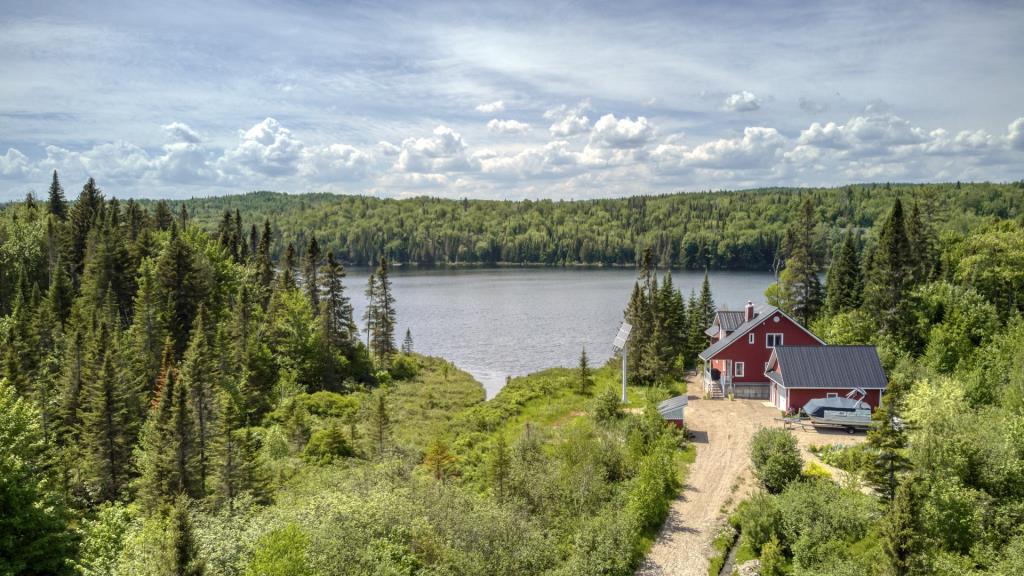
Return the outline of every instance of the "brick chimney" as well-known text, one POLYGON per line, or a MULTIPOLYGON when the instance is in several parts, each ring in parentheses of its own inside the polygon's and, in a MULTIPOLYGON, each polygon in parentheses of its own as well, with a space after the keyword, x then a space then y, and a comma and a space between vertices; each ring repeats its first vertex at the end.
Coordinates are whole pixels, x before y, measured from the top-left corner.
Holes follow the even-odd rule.
POLYGON ((745 308, 745 321, 751 321, 754 317, 754 307, 752 301, 747 301, 745 308))

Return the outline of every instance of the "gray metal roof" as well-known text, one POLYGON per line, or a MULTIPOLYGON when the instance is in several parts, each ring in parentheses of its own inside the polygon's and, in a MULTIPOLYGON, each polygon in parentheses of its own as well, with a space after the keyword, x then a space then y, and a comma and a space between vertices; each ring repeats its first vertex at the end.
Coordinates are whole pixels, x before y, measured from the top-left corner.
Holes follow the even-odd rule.
POLYGON ((846 388, 883 389, 887 387, 887 380, 875 346, 777 346, 773 351, 780 368, 782 383, 786 388, 846 388))
POLYGON ((731 332, 735 330, 745 322, 745 311, 739 311, 721 310, 716 313, 718 322, 717 323, 727 332, 731 332))
POLYGON ((716 336, 719 332, 719 328, 717 326, 713 326, 708 328, 703 332, 707 335, 707 336, 712 337, 716 336))
POLYGON ((688 399, 686 395, 675 396, 659 403, 657 406, 658 412, 664 416, 666 414, 684 407, 688 404, 688 399))
MULTIPOLYGON (((720 351, 727 347, 752 328, 764 320, 766 316, 770 315, 778 310, 775 306, 767 305, 756 305, 754 309, 754 316, 751 321, 744 322, 736 327, 736 329, 723 339, 716 342, 700 353, 699 357, 703 360, 707 361, 720 351)), ((743 312, 738 312, 741 318, 745 317, 743 312)))

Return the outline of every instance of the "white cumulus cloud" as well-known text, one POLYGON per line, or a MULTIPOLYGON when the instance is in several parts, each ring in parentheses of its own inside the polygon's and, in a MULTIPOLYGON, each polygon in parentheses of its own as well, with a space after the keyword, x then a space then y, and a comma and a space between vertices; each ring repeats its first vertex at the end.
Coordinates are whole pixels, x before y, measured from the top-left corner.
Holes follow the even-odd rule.
POLYGON ((522 134, 527 132, 531 129, 529 124, 510 119, 510 120, 491 119, 487 124, 488 129, 493 132, 508 134, 522 134))
POLYGON ((395 167, 399 172, 430 174, 435 174, 451 171, 464 171, 473 169, 473 161, 467 154, 467 146, 461 135, 447 126, 442 125, 435 128, 431 137, 423 138, 408 138, 402 141, 395 167))
POLYGON ((643 146, 654 138, 655 130, 646 117, 641 116, 634 120, 628 117, 617 118, 612 114, 605 114, 594 125, 590 140, 590 145, 599 147, 619 149, 631 149, 643 146))
POLYGON ((755 94, 745 90, 738 93, 732 94, 725 99, 722 106, 724 110, 738 112, 754 111, 760 109, 761 105, 760 101, 755 94))
POLYGON ((240 170, 272 177, 294 175, 298 170, 305 146, 303 142, 293 137, 291 131, 284 127, 274 118, 268 117, 244 132, 240 132, 240 142, 236 148, 226 151, 220 162, 221 169, 229 174, 240 170))
POLYGON ((505 111, 505 105, 503 100, 497 100, 492 102, 481 104, 475 107, 476 111, 481 113, 492 114, 505 111))
POLYGON ((2 156, 0 156, 0 175, 7 176, 21 176, 26 174, 30 171, 28 158, 23 153, 16 149, 12 148, 8 148, 7 152, 2 156))

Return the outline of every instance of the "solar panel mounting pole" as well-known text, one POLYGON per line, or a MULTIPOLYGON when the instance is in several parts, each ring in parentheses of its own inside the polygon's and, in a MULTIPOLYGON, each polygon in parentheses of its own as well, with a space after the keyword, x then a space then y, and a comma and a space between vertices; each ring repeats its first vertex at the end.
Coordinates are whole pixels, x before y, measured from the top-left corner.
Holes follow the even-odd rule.
POLYGON ((629 323, 623 322, 613 343, 613 350, 622 352, 622 391, 621 402, 625 404, 627 401, 627 345, 630 335, 632 327, 629 323))

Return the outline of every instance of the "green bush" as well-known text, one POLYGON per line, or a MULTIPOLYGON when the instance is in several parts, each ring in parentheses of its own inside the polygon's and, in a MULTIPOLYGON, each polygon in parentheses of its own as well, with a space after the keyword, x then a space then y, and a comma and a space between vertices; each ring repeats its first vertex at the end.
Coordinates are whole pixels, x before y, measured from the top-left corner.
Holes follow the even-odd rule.
POLYGON ((617 391, 612 388, 607 388, 598 394, 593 403, 593 414, 596 421, 605 423, 613 421, 620 415, 620 398, 617 391))
POLYGON ((419 369, 416 360, 412 357, 405 354, 399 354, 393 358, 389 371, 390 374, 393 379, 399 381, 411 380, 417 376, 419 369))
POLYGON ((772 539, 764 544, 761 550, 760 559, 760 576, 785 576, 785 558, 783 554, 782 549, 777 538, 773 536, 772 539))
POLYGON ((337 426, 331 426, 314 432, 304 450, 304 455, 308 460, 320 463, 330 462, 337 458, 351 457, 354 453, 350 440, 345 432, 337 426))
POLYGON ((778 506, 776 497, 763 493, 758 493, 740 504, 735 515, 736 523, 739 527, 743 541, 756 553, 761 553, 763 546, 773 539, 777 539, 782 533, 782 515, 778 506))
POLYGON ((763 428, 757 432, 751 440, 750 449, 750 455, 755 475, 769 493, 780 493, 791 482, 799 478, 803 464, 795 438, 790 431, 779 428, 763 428))
POLYGON ((246 570, 246 576, 305 576, 312 574, 306 556, 309 539, 296 524, 290 524, 284 527, 268 533, 258 543, 253 557, 246 570))

